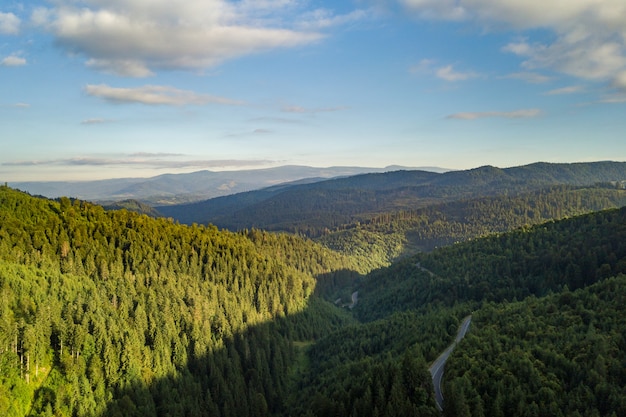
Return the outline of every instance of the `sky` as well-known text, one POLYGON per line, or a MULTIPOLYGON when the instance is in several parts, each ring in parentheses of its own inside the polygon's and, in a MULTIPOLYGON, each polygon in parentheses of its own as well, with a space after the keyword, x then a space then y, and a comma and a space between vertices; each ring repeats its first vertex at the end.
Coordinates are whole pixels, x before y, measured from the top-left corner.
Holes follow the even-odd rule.
POLYGON ((384 167, 392 165, 465 169, 486 165, 508 167, 537 162, 581 162, 605 160, 626 161, 626 4, 625 0, 345 0, 325 1, 305 0, 3 0, 0 4, 0 181, 86 180, 127 177, 146 177, 167 173, 265 168, 283 165, 384 167))

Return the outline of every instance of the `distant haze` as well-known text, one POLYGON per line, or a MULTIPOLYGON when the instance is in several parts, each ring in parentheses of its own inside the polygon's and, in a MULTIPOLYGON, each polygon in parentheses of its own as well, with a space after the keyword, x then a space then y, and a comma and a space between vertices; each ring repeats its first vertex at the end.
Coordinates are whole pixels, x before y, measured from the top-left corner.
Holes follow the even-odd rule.
POLYGON ((95 201, 117 201, 127 199, 135 199, 147 201, 154 204, 167 204, 189 202, 258 189, 278 184, 307 179, 311 181, 364 173, 385 172, 401 170, 420 170, 445 173, 448 169, 436 167, 411 167, 391 166, 383 168, 359 167, 336 167, 320 168, 304 166, 281 166, 283 167, 252 170, 228 171, 200 171, 187 174, 166 174, 148 178, 130 178, 89 181, 54 181, 10 182, 9 185, 34 195, 40 195, 51 198, 66 196, 95 201))

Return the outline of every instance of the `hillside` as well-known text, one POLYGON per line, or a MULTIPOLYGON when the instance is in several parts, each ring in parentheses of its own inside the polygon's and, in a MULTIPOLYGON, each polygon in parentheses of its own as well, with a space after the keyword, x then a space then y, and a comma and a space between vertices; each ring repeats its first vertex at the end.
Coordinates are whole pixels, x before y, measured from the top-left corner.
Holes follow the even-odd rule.
POLYGON ((399 257, 496 232, 511 230, 518 227, 624 205, 626 198, 623 182, 626 177, 626 163, 598 162, 574 164, 553 164, 539 163, 526 166, 504 169, 485 167, 470 170, 439 173, 420 171, 398 171, 379 174, 367 174, 306 184, 288 184, 209 200, 188 205, 158 207, 159 213, 185 223, 212 224, 233 230, 255 227, 267 230, 286 231, 311 237, 331 248, 358 257, 361 263, 371 268, 386 266, 399 257))
POLYGON ((388 265, 398 258, 491 234, 503 232, 552 220, 560 219, 600 210, 619 207, 626 205, 626 190, 604 185, 589 187, 557 186, 521 194, 496 196, 450 202, 412 210, 378 215, 370 220, 346 226, 320 236, 317 241, 333 249, 353 256, 359 259, 361 263, 375 267, 388 265))
POLYGON ((360 323, 340 328, 311 347, 308 352, 309 370, 302 375, 300 384, 307 400, 297 402, 300 410, 311 410, 315 416, 344 415, 374 416, 389 406, 379 399, 395 397, 394 403, 399 415, 431 415, 431 408, 421 408, 431 400, 416 389, 408 403, 402 393, 402 381, 419 379, 425 364, 435 359, 447 341, 452 340, 463 317, 471 312, 474 318, 469 333, 454 351, 444 374, 444 416, 623 415, 626 405, 623 389, 626 378, 621 365, 626 351, 623 319, 626 298, 626 208, 586 215, 451 246, 411 258, 368 274, 359 287, 359 303, 353 310, 360 323))
POLYGON ((626 323, 623 318, 626 299, 626 274, 605 279, 589 287, 575 291, 565 290, 542 299, 530 298, 520 302, 494 306, 487 306, 474 315, 473 325, 475 329, 461 345, 458 352, 446 366, 447 380, 444 388, 446 401, 445 416, 526 415, 549 416, 620 416, 626 414, 626 398, 623 387, 626 383, 623 358, 626 351, 626 323))
POLYGON ((7 187, 0 189, 0 415, 119 416, 316 416, 341 415, 378 416, 412 415, 437 416, 428 366, 453 339, 461 319, 471 312, 476 317, 468 334, 451 356, 450 371, 444 374, 444 414, 449 415, 495 416, 556 415, 623 415, 626 410, 621 389, 626 381, 619 363, 626 353, 623 328, 626 262, 626 207, 541 224, 436 249, 370 272, 355 259, 296 236, 269 233, 255 229, 235 233, 204 226, 187 226, 122 210, 113 212, 80 200, 35 198, 7 187), (344 310, 326 300, 358 290, 358 304, 344 310))
POLYGON ((452 355, 444 376, 444 416, 586 416, 595 415, 618 416, 626 413, 626 398, 623 391, 626 379, 622 364, 626 349, 624 321, 626 296, 626 208, 595 213, 451 246, 405 260, 391 267, 370 274, 359 289, 359 304, 355 309, 360 320, 368 327, 411 312, 423 318, 450 306, 457 310, 474 311, 471 330, 452 355))
POLYGON ((439 173, 420 171, 398 171, 379 174, 365 174, 308 184, 266 189, 192 204, 156 208, 164 214, 187 224, 195 223, 202 224, 210 223, 233 230, 255 227, 267 230, 284 230, 318 236, 322 230, 368 220, 382 213, 412 210, 434 204, 503 194, 514 195, 556 185, 584 186, 626 180, 626 162, 597 162, 595 163, 559 164, 540 163, 519 167, 502 169, 488 166, 470 170, 439 173))
POLYGON ((259 407, 267 413, 279 412, 286 389, 287 371, 294 358, 293 341, 317 338, 351 320, 343 311, 312 295, 318 290, 316 277, 330 281, 352 268, 351 260, 313 243, 295 237, 254 231, 243 234, 221 232, 214 228, 180 226, 163 219, 154 219, 125 211, 107 211, 89 203, 63 198, 58 202, 34 197, 0 186, 0 372, 0 416, 41 415, 158 415, 185 413, 204 416, 211 410, 221 410, 222 415, 247 415, 259 407), (258 376, 250 380, 252 369, 258 376))

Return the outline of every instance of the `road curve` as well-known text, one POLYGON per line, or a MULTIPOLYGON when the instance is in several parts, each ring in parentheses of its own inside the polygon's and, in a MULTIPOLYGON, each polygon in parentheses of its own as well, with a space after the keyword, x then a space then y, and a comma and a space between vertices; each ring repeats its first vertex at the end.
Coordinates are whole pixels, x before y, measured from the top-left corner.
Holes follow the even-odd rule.
POLYGON ((358 301, 358 291, 356 291, 352 293, 351 298, 351 303, 348 307, 349 309, 353 309, 356 305, 358 301))
POLYGON ((452 352, 457 344, 465 335, 469 329, 469 327, 471 320, 471 314, 463 319, 454 342, 444 350, 441 354, 431 365, 429 369, 433 380, 433 383, 437 408, 441 411, 443 411, 443 397, 441 387, 441 381, 442 381, 445 364, 449 356, 452 352))

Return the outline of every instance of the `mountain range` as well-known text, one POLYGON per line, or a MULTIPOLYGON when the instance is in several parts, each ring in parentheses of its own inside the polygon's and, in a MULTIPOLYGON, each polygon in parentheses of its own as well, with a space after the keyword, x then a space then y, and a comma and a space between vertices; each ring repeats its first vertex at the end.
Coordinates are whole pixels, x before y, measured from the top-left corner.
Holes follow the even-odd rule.
POLYGON ((562 164, 539 163, 509 168, 486 166, 468 170, 440 172, 420 170, 399 170, 381 173, 369 173, 306 183, 284 184, 188 204, 157 206, 158 211, 183 223, 211 223, 234 230, 244 228, 255 227, 264 229, 294 231, 294 225, 299 229, 336 226, 370 219, 382 213, 411 210, 436 204, 497 195, 512 195, 557 185, 581 186, 622 181, 626 179, 626 162, 602 162, 562 164))
POLYGON ((7 185, 34 195, 40 195, 50 198, 65 196, 91 201, 106 202, 134 199, 153 205, 163 205, 184 203, 212 198, 266 187, 278 184, 304 180, 308 182, 313 182, 335 177, 355 175, 368 172, 384 172, 402 169, 420 169, 437 172, 445 172, 446 169, 434 167, 412 168, 393 166, 383 168, 361 167, 337 167, 319 168, 307 166, 288 165, 274 168, 232 171, 210 171, 206 170, 183 174, 165 174, 148 178, 125 178, 90 181, 56 181, 12 182, 7 185))

